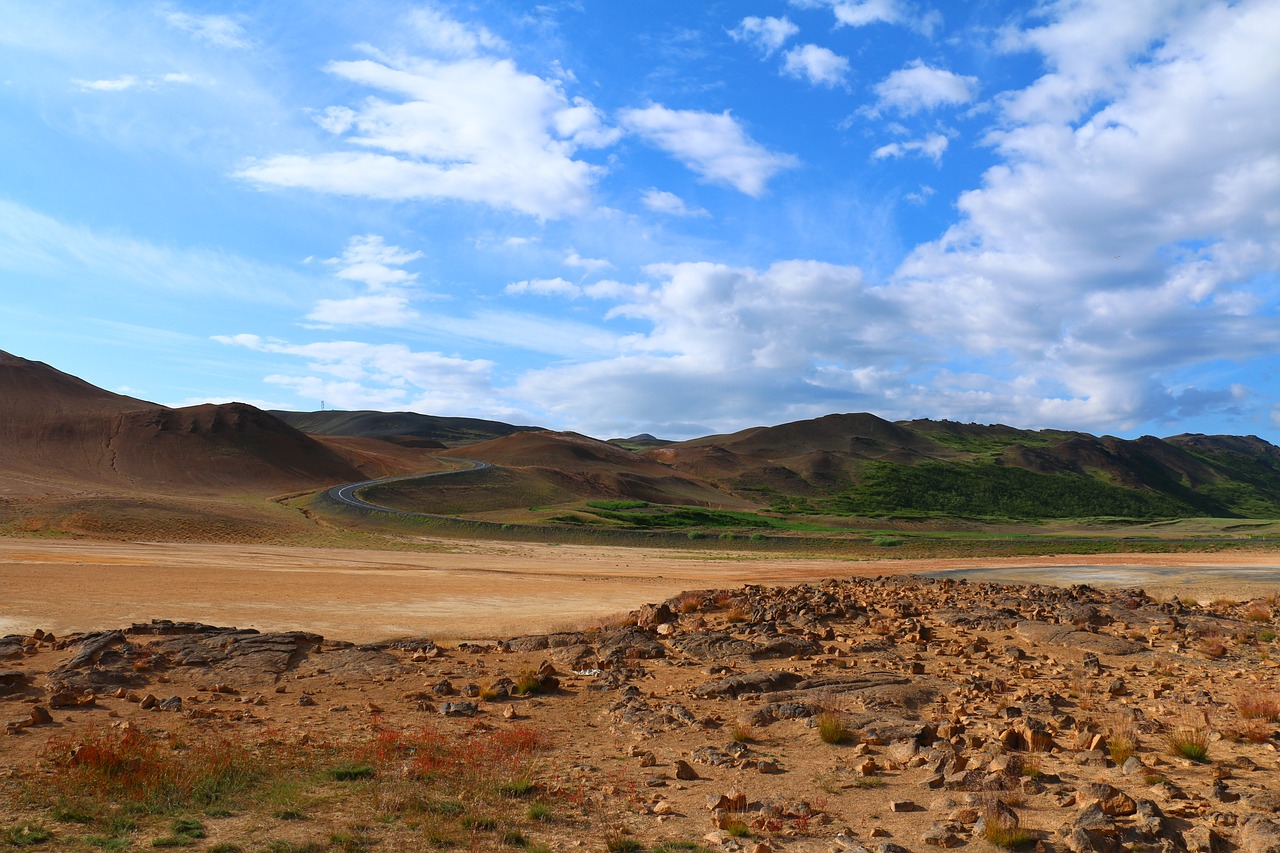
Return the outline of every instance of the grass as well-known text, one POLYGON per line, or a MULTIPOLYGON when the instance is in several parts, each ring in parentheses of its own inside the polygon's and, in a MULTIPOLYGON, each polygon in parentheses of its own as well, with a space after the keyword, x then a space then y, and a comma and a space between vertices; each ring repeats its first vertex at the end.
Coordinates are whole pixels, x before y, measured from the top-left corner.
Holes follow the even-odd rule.
POLYGON ((330 779, 340 782, 349 782, 373 778, 376 770, 371 765, 359 763, 343 763, 328 770, 327 774, 330 779))
POLYGON ((1203 727, 1196 725, 1188 725, 1184 724, 1175 726, 1168 734, 1166 740, 1170 754, 1199 763, 1208 762, 1209 750, 1208 730, 1203 727))
POLYGON ((236 814, 268 828, 277 821, 306 819, 310 811, 318 839, 304 844, 280 839, 255 840, 253 853, 340 853, 405 847, 546 850, 533 836, 554 819, 554 802, 564 796, 579 815, 593 807, 543 774, 544 738, 532 729, 516 726, 493 729, 457 725, 446 731, 431 727, 408 731, 379 730, 354 742, 291 745, 269 731, 261 742, 227 741, 193 726, 173 735, 151 735, 136 729, 89 730, 76 737, 54 735, 40 757, 39 764, 15 790, 24 823, 0 832, 0 847, 38 847, 54 838, 47 822, 81 827, 74 849, 119 851, 141 847, 238 851, 234 838, 209 846, 204 821, 207 816, 236 814))
POLYGON ((1035 837, 1027 830, 1017 825, 1010 825, 996 821, 984 821, 982 836, 985 840, 998 847, 1005 849, 1013 849, 1031 844, 1035 841, 1035 837))
POLYGON ((852 739, 853 734, 844 715, 836 712, 824 712, 818 716, 816 721, 819 737, 825 743, 836 745, 845 743, 852 739))
POLYGON ((40 845, 52 839, 54 835, 50 831, 38 825, 29 824, 10 828, 4 835, 4 840, 10 845, 16 847, 22 847, 40 845))
POLYGON ((1112 760, 1117 766, 1122 766, 1126 760, 1136 754, 1138 747, 1138 734, 1137 729, 1132 720, 1126 718, 1116 719, 1111 727, 1106 741, 1106 745, 1112 760))

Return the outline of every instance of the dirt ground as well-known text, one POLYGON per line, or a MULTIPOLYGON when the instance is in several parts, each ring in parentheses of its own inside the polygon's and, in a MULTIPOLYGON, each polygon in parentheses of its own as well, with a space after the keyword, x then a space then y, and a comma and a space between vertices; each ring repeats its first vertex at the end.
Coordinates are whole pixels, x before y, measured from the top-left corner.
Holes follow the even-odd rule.
POLYGON ((1189 595, 1199 599, 1244 598, 1280 588, 1280 554, 1273 552, 1210 554, 1078 556, 1005 559, 850 561, 836 559, 700 553, 668 550, 532 544, 433 542, 434 551, 403 552, 240 545, 66 541, 13 538, 0 540, 0 635, 45 630, 59 635, 163 618, 273 631, 301 629, 360 643, 407 636, 461 639, 493 638, 585 625, 691 589, 721 588, 747 584, 791 584, 828 578, 952 571, 1001 582, 1082 583, 1144 587, 1154 595, 1189 595))

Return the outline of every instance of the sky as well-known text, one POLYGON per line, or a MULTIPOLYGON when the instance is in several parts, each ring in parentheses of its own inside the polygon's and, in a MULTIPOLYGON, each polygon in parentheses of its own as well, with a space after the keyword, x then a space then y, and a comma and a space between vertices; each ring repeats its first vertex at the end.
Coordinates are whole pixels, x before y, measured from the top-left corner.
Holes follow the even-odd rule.
POLYGON ((0 0, 0 349, 49 364, 106 388, 172 406, 235 400, 287 410, 368 409, 489 418, 617 438, 647 432, 672 440, 847 411, 1116 435, 1254 434, 1280 442, 1280 6, 1273 0, 1082 0, 1078 2, 879 0, 591 0, 431 2, 195 2, 0 0))

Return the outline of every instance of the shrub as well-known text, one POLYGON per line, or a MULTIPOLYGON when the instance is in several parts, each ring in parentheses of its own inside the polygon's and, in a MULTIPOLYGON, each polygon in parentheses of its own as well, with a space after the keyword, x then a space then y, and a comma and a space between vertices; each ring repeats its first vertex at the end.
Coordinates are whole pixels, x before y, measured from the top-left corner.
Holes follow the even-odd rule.
POLYGON ((755 737, 755 730, 750 724, 743 722, 735 722, 730 731, 730 734, 733 741, 739 743, 749 743, 753 741, 755 737))

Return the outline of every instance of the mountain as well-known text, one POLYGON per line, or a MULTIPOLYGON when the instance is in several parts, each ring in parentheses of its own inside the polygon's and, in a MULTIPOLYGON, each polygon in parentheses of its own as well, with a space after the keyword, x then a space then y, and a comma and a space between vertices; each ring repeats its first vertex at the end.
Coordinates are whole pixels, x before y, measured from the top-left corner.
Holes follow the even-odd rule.
POLYGON ((1076 432, 923 420, 890 422, 869 414, 837 414, 814 419, 699 438, 646 452, 650 458, 781 510, 841 514, 883 514, 906 513, 1034 518, 1108 516, 1149 517, 1209 516, 1232 517, 1280 515, 1280 449, 1256 437, 1203 436, 1143 437, 1131 440, 1076 432))
POLYGON ((0 352, 0 476, 9 492, 37 491, 49 483, 78 483, 121 488, 207 493, 243 490, 278 491, 362 479, 361 471, 344 457, 265 412, 241 403, 171 408, 107 391, 47 365, 0 352))
POLYGON ((440 448, 472 443, 526 431, 538 431, 540 427, 520 426, 480 419, 424 415, 410 412, 344 411, 293 412, 272 410, 271 414, 299 430, 312 435, 383 438, 405 446, 440 448))

